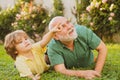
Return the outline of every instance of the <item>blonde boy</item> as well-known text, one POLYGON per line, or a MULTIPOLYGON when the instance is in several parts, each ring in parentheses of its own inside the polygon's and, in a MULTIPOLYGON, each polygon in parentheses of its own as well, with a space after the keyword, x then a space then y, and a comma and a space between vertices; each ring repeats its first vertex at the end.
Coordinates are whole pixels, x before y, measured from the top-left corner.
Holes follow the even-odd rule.
POLYGON ((32 79, 32 80, 36 80, 40 79, 40 74, 49 69, 49 65, 46 64, 44 57, 45 56, 44 54, 46 51, 46 46, 52 38, 55 33, 60 31, 60 28, 58 23, 57 27, 56 27, 51 30, 44 36, 42 40, 36 43, 32 44, 29 37, 28 36, 23 30, 17 30, 10 33, 5 37, 4 48, 5 46, 6 51, 15 61, 15 65, 20 74, 21 77, 28 77, 32 79))

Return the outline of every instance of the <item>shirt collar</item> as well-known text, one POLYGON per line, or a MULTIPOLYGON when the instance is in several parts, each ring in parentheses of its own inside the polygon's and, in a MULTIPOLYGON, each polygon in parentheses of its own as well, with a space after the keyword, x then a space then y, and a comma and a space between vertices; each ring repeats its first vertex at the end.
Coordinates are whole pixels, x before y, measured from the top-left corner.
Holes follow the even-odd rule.
MULTIPOLYGON (((78 41, 78 36, 74 41, 74 45, 75 43, 76 42, 78 41)), ((61 43, 63 48, 66 48, 66 46, 60 42, 61 43)))

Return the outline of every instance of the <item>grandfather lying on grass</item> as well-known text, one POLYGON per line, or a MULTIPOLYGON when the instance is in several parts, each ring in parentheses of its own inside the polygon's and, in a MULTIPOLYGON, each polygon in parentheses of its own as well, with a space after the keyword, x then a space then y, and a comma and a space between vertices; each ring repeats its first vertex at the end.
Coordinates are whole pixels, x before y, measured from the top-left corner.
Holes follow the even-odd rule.
POLYGON ((54 36, 54 39, 51 40, 48 46, 48 56, 50 60, 51 65, 54 67, 55 71, 59 72, 66 75, 72 76, 76 76, 82 78, 88 79, 92 79, 96 77, 100 77, 101 76, 101 72, 103 68, 105 61, 107 53, 107 49, 103 41, 94 33, 89 29, 84 26, 78 25, 74 25, 69 22, 66 18, 61 16, 56 16, 58 17, 53 18, 49 24, 49 30, 50 30, 55 27, 59 23, 62 28, 63 29, 59 32, 56 32, 54 36), (83 67, 87 67, 93 64, 94 62, 94 58, 93 54, 91 50, 95 50, 94 49, 98 51, 98 55, 96 60, 96 64, 94 70, 72 70, 71 68, 75 67, 76 68, 83 67))

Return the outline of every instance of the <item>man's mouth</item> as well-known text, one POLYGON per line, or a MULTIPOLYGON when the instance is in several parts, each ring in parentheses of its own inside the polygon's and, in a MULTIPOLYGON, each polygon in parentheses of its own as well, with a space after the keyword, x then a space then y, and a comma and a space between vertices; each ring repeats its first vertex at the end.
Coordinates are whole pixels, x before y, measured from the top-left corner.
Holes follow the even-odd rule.
POLYGON ((69 32, 69 34, 72 34, 74 31, 74 29, 70 29, 69 32))

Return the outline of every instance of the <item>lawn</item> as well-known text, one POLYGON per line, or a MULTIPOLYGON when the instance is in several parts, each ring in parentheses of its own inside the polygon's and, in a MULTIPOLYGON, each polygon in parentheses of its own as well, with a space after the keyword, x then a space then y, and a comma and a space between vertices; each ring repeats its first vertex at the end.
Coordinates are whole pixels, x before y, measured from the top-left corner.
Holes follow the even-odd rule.
MULTIPOLYGON (((120 80, 120 44, 107 44, 108 52, 108 54, 106 62, 102 73, 102 77, 101 78, 97 78, 94 80, 120 80)), ((20 79, 19 74, 16 69, 15 67, 14 69, 14 62, 11 58, 11 57, 7 55, 3 47, 3 45, 0 45, 0 80, 31 80, 26 78, 21 78, 20 79)), ((50 69, 49 71, 42 74, 41 76, 41 80, 83 80, 85 79, 81 79, 77 77, 71 77, 63 75, 59 73, 54 72, 54 70, 50 69)), ((96 55, 96 52, 95 53, 96 55)))

